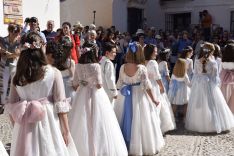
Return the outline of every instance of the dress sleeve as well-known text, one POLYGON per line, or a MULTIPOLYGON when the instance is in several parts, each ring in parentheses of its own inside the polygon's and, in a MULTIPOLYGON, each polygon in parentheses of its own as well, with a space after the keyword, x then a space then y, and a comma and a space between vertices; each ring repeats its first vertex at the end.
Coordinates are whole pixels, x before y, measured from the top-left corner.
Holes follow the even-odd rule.
POLYGON ((74 60, 71 59, 71 66, 69 70, 70 71, 70 75, 73 79, 74 76, 75 70, 75 64, 74 60))
POLYGON ((73 86, 78 86, 79 84, 79 78, 78 73, 79 75, 78 71, 78 67, 79 69, 78 64, 75 65, 73 80, 72 83, 73 86))
POLYGON ((147 69, 148 71, 148 73, 149 79, 156 80, 157 80, 161 79, 161 75, 159 71, 158 65, 156 61, 150 61, 147 69))
POLYGON ((108 88, 111 92, 112 96, 116 96, 117 95, 117 91, 115 81, 115 74, 114 70, 115 70, 113 65, 112 62, 106 62, 104 66, 105 70, 104 68, 105 73, 104 74, 106 83, 107 81, 107 86, 108 88))
POLYGON ((188 75, 186 73, 185 78, 185 82, 187 86, 191 87, 191 85, 188 75))
POLYGON ((101 68, 99 64, 95 64, 95 68, 96 80, 97 85, 98 84, 102 84, 102 77, 101 72, 101 68))
POLYGON ((143 90, 151 89, 152 87, 150 80, 149 81, 147 70, 145 66, 140 66, 141 70, 140 68, 141 72, 140 75, 141 73, 140 77, 141 81, 141 86, 143 90))
POLYGON ((64 85, 61 73, 59 70, 55 69, 53 70, 55 70, 53 89, 53 93, 52 91, 53 95, 52 94, 54 102, 54 103, 56 111, 56 113, 65 113, 69 112, 70 108, 71 108, 69 99, 66 98, 65 93, 64 85))
POLYGON ((220 83, 220 79, 219 74, 218 66, 217 62, 212 62, 212 68, 211 79, 215 84, 219 84, 220 83))
POLYGON ((117 85, 117 89, 120 89, 123 85, 123 75, 124 69, 124 65, 122 65, 119 72, 119 77, 117 83, 116 87, 117 85))
POLYGON ((12 103, 10 104, 15 103, 20 101, 20 98, 16 89, 16 86, 11 83, 9 96, 8 101, 8 103, 12 103))
POLYGON ((166 61, 163 61, 163 70, 165 74, 165 76, 169 76, 169 71, 168 66, 166 61))

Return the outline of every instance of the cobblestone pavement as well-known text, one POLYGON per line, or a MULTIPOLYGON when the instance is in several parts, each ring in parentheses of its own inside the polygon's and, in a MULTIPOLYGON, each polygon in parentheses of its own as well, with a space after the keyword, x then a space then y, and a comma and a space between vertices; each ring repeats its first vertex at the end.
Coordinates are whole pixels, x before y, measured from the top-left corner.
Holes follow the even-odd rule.
MULTIPOLYGON (((166 145, 165 146, 160 153, 159 153, 155 156, 234 156, 234 130, 233 128, 230 132, 226 132, 221 134, 203 134, 192 132, 191 132, 184 130, 183 125, 179 124, 177 130, 172 132, 167 133, 165 136, 166 145)), ((11 139, 11 127, 10 123, 8 119, 5 115, 0 115, 0 140, 5 144, 9 143, 11 139)))

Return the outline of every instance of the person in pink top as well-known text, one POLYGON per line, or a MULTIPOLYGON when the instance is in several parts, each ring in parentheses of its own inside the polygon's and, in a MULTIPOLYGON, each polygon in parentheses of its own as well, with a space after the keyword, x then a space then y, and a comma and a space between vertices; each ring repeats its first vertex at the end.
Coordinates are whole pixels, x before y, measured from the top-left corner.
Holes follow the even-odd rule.
POLYGON ((234 44, 232 43, 233 44, 229 44, 224 48, 222 62, 222 69, 220 77, 221 79, 221 89, 224 96, 226 100, 228 105, 234 115, 234 44))

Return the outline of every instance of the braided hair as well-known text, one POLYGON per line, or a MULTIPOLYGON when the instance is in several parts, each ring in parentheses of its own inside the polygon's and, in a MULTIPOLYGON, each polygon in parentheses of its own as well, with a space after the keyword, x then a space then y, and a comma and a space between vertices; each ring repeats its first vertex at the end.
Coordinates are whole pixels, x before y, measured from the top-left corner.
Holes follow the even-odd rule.
POLYGON ((205 69, 207 61, 208 63, 208 58, 212 55, 215 49, 214 45, 212 43, 206 42, 202 45, 201 44, 201 49, 199 54, 198 59, 201 59, 202 60, 203 70, 202 72, 205 73, 207 73, 206 69, 205 69))

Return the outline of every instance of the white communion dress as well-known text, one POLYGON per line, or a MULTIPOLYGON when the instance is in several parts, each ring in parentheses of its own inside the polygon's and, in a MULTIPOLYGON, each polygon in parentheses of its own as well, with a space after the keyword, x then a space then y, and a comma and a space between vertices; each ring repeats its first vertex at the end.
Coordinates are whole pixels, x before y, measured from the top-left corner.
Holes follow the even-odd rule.
POLYGON ((234 118, 232 113, 229 108, 219 87, 218 73, 218 69, 217 64, 214 59, 210 58, 206 64, 205 68, 207 72, 203 74, 203 65, 200 60, 195 60, 195 69, 193 78, 192 82, 191 95, 189 100, 187 112, 186 117, 186 121, 185 125, 186 129, 193 131, 202 132, 215 132, 219 133, 223 131, 230 130, 234 125, 234 118))
POLYGON ((135 75, 131 77, 127 75, 124 71, 125 65, 122 65, 120 71, 119 79, 117 84, 117 88, 120 89, 120 93, 116 101, 114 108, 127 146, 130 155, 153 155, 160 151, 160 150, 164 145, 164 141, 160 127, 160 120, 159 116, 158 109, 155 105, 151 100, 146 91, 147 89, 151 89, 151 84, 149 80, 146 67, 142 65, 138 65, 138 69, 135 74, 135 75))
POLYGON ((116 117, 112 107, 109 99, 103 87, 99 89, 97 88, 97 84, 102 84, 101 71, 101 66, 97 63, 90 64, 76 64, 75 74, 73 82, 73 86, 79 86, 76 92, 72 106, 73 108, 69 115, 69 124, 72 136, 77 147, 78 152, 80 156, 127 156, 128 154, 126 146, 116 117))
POLYGON ((6 109, 11 115, 15 122, 13 130, 11 146, 11 156, 78 156, 75 145, 70 135, 68 139, 69 144, 66 147, 62 134, 61 129, 63 126, 59 120, 58 113, 66 113, 71 109, 67 100, 66 101, 62 76, 59 70, 48 65, 44 67, 45 73, 44 78, 35 82, 28 84, 24 86, 17 86, 11 85, 9 100, 9 104, 7 104, 6 109))
POLYGON ((166 93, 161 94, 160 92, 160 88, 157 82, 157 80, 161 80, 161 76, 159 72, 158 65, 158 63, 154 60, 150 60, 147 64, 146 66, 147 68, 149 79, 152 85, 152 90, 154 95, 155 93, 156 97, 160 102, 159 108, 160 112, 161 129, 163 133, 175 129, 176 127, 174 116, 174 115, 172 111, 171 105, 168 98, 166 93))

